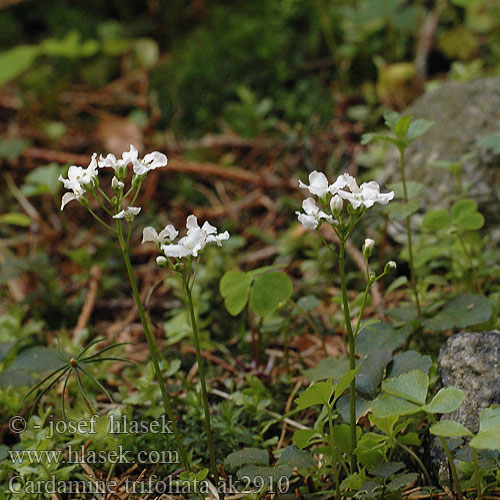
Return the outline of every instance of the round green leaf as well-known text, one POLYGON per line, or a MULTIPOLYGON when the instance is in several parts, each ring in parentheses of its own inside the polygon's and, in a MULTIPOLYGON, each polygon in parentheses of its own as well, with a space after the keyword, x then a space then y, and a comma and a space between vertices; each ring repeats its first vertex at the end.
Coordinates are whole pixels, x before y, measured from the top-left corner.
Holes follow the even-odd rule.
POLYGON ((470 212, 468 213, 464 213, 459 216, 455 221, 458 228, 465 231, 469 230, 471 231, 480 229, 484 224, 484 219, 483 215, 477 212, 470 212))
POLYGON ((438 414, 450 413, 458 409, 458 408, 462 403, 465 396, 463 391, 455 387, 444 387, 434 397, 429 404, 425 408, 426 413, 440 413, 438 414))
POLYGON ((496 450, 500 449, 500 407, 496 407, 494 408, 487 408, 482 410, 480 414, 480 428, 478 433, 469 443, 471 447, 478 449, 483 449, 496 450))
POLYGON ((381 395, 374 400, 372 404, 372 410, 375 415, 382 418, 402 416, 405 415, 410 415, 418 412, 422 410, 421 406, 412 403, 404 399, 397 398, 389 395, 381 395))
POLYGON ((437 436, 450 438, 455 437, 472 436, 473 434, 465 427, 461 424, 457 422, 453 421, 440 421, 430 427, 430 433, 437 436))
POLYGON ((228 270, 223 276, 220 282, 219 286, 222 297, 223 296, 226 308, 231 315, 234 316, 238 315, 243 309, 247 302, 250 288, 251 280, 247 273, 237 270, 228 270))
POLYGON ((421 405, 425 405, 425 401, 429 383, 429 379, 427 375, 418 370, 414 370, 394 378, 387 379, 382 384, 382 389, 387 393, 397 397, 403 398, 413 403, 421 405))
POLYGON ((448 211, 443 209, 444 210, 437 210, 429 212, 424 216, 422 223, 422 227, 427 230, 432 231, 440 230, 448 228, 451 222, 450 217, 448 211))
POLYGON ((453 219, 456 220, 464 213, 472 213, 477 211, 477 205, 475 201, 470 199, 463 199, 455 202, 452 207, 450 212, 453 219))
POLYGON ((290 278, 284 272, 278 271, 256 276, 250 296, 250 306, 254 312, 260 316, 266 316, 276 311, 281 304, 285 302, 291 297, 293 290, 290 278))

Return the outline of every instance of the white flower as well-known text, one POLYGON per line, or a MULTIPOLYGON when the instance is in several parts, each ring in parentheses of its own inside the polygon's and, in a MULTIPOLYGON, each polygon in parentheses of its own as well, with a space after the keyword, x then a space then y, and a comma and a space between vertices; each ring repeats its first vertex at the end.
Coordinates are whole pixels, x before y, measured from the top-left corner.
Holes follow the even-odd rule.
POLYGON ((124 219, 128 222, 132 222, 136 215, 138 215, 141 210, 141 207, 136 207, 130 206, 122 210, 117 214, 112 217, 115 219, 124 219))
POLYGON ((127 167, 129 163, 131 163, 138 159, 138 152, 136 148, 132 145, 130 145, 130 150, 123 153, 121 159, 117 159, 115 155, 110 153, 105 157, 100 155, 98 164, 99 168, 113 168, 116 172, 127 167))
POLYGON ((144 228, 143 232, 143 236, 142 243, 151 242, 158 244, 164 244, 167 239, 172 241, 178 236, 178 232, 172 224, 168 224, 158 235, 157 231, 153 227, 149 226, 144 228))
POLYGON ((65 188, 72 191, 64 194, 62 198, 61 210, 63 210, 65 205, 71 201, 76 199, 80 199, 85 193, 87 187, 92 185, 94 179, 97 175, 97 166, 96 153, 94 153, 88 166, 89 167, 84 168, 80 166, 70 166, 68 173, 68 178, 64 179, 61 174, 57 179, 62 182, 65 188))
POLYGON ((330 185, 328 189, 331 194, 337 194, 344 199, 350 202, 354 209, 356 209, 363 205, 367 208, 372 207, 376 202, 385 205, 394 198, 394 192, 380 193, 380 187, 377 182, 373 181, 363 183, 359 188, 355 180, 350 174, 343 174, 338 177, 334 184, 330 185), (345 187, 349 188, 349 191, 344 190, 345 187))
POLYGON ((305 213, 297 211, 298 219, 306 229, 315 229, 318 225, 320 219, 325 219, 328 223, 333 223, 334 219, 323 211, 319 209, 312 197, 309 197, 303 200, 302 207, 305 213))
POLYGON ((321 197, 325 196, 328 191, 328 181, 326 177, 323 173, 316 171, 310 172, 309 179, 310 184, 309 186, 305 184, 299 180, 299 187, 303 188, 308 189, 310 193, 316 195, 321 198, 321 197))
POLYGON ((217 228, 206 222, 200 228, 196 216, 189 215, 186 222, 187 234, 175 244, 162 244, 161 249, 165 256, 180 258, 190 255, 197 257, 199 252, 209 243, 214 242, 220 247, 223 241, 228 240, 230 235, 227 231, 217 235, 217 228))
POLYGON ((163 166, 166 166, 168 162, 166 155, 157 151, 147 154, 143 159, 139 159, 138 154, 138 150, 132 145, 130 145, 130 149, 122 154, 121 158, 118 160, 114 154, 108 154, 106 157, 100 156, 99 163, 100 168, 106 167, 113 168, 118 173, 119 177, 124 177, 125 173, 124 171, 129 164, 132 164, 134 173, 139 176, 146 174, 150 171, 163 166))
POLYGON ((334 213, 342 211, 344 202, 342 198, 337 194, 335 194, 330 201, 330 208, 333 214, 334 213))
POLYGON ((141 160, 136 159, 132 161, 134 173, 137 175, 142 175, 146 174, 150 171, 160 167, 167 166, 168 160, 165 154, 156 151, 143 156, 145 157, 141 160))
POLYGON ((123 190, 125 186, 125 184, 119 180, 116 176, 114 176, 111 183, 113 191, 117 192, 123 190))

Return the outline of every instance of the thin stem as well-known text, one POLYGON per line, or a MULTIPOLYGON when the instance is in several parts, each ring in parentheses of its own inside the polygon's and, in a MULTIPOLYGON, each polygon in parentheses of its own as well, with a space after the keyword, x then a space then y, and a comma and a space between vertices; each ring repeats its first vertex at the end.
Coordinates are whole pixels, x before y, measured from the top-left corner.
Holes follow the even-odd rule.
POLYGON ((463 250, 467 260, 471 268, 474 277, 473 281, 473 285, 475 289, 479 294, 480 292, 479 282, 477 270, 467 249, 463 240, 462 236, 457 231, 457 238, 463 250))
POLYGON ((136 200, 138 196, 140 189, 144 180, 145 179, 141 179, 138 184, 137 187, 137 189, 132 199, 129 204, 129 206, 132 206, 136 200))
POLYGON ((92 216, 105 227, 109 230, 114 233, 116 233, 116 230, 110 226, 105 222, 87 205, 86 207, 92 216))
POLYGON ((172 427, 183 465, 188 471, 192 470, 177 426, 171 405, 170 400, 159 364, 159 354, 156 342, 147 321, 140 297, 136 281, 133 272, 127 247, 123 237, 122 228, 122 221, 117 218, 117 230, 120 246, 135 300, 143 328, 150 352, 157 380, 159 384, 168 418, 172 422, 172 427))
POLYGON ((482 488, 480 471, 479 467, 478 454, 477 449, 473 448, 473 457, 475 473, 476 478, 476 482, 477 500, 483 500, 482 488))
MULTIPOLYGON (((355 338, 352 329, 350 315, 349 302, 347 294, 345 271, 345 250, 346 238, 340 239, 339 262, 341 287, 344 315, 346 325, 349 347, 349 354, 350 370, 354 370, 356 358, 355 345, 355 338)), ((355 378, 352 379, 349 392, 350 407, 351 453, 350 460, 351 468, 351 472, 354 473, 357 467, 356 461, 356 457, 354 453, 357 444, 356 427, 356 399, 355 401, 356 391, 355 378)))
POLYGON ((208 399, 203 361, 201 355, 201 351, 198 330, 194 309, 192 296, 190 287, 186 279, 184 278, 183 283, 187 299, 196 352, 202 396, 202 401, 204 409, 205 425, 207 436, 207 441, 209 453, 211 473, 216 486, 218 484, 218 472, 215 457, 215 452, 211 426, 208 399))
POLYGON ((97 196, 93 190, 92 189, 91 193, 94 198, 99 204, 108 214, 109 215, 113 216, 114 215, 104 204, 101 199, 97 196))
MULTIPOLYGON (((413 251, 412 238, 410 222, 410 215, 405 218, 409 256, 409 263, 411 279, 411 287, 413 291, 415 298, 417 310, 419 318, 421 317, 421 309, 417 286, 416 283, 416 278, 414 266, 413 251)), ((404 201, 406 205, 408 202, 408 196, 405 173, 404 151, 400 148, 400 166, 403 189, 404 201)))
POLYGON ((425 466, 418 456, 410 448, 403 444, 398 441, 399 440, 394 439, 394 442, 402 448, 407 453, 412 457, 421 469, 424 475, 426 481, 429 486, 433 485, 432 484, 432 481, 428 472, 425 466))
POLYGON ((368 276, 367 278, 368 280, 364 293, 363 297, 362 302, 354 331, 354 337, 358 336, 361 321, 366 304, 370 289, 372 283, 368 276))
POLYGON ((333 431, 333 420, 332 411, 329 404, 327 406, 329 429, 329 441, 332 455, 334 475, 334 479, 336 491, 336 498, 339 499, 341 498, 340 493, 339 472, 338 469, 338 461, 337 450, 335 444, 334 436, 333 431))
POLYGON ((111 199, 109 197, 102 189, 99 185, 97 185, 97 189, 98 191, 110 205, 113 205, 111 199))
MULTIPOLYGON (((455 484, 457 495, 459 500, 464 500, 463 494, 456 469, 451 452, 446 442, 445 438, 440 436, 439 438, 445 452, 449 465, 451 472, 452 477, 455 484)), ((435 424, 438 422, 433 414, 429 414, 431 421, 435 424)))
POLYGON ((192 291, 195 281, 199 266, 200 259, 199 255, 196 260, 195 268, 192 277, 189 279, 191 280, 190 289, 192 291))
POLYGON ((339 257, 331 245, 327 243, 320 231, 318 226, 317 231, 317 232, 324 245, 327 246, 328 250, 337 258, 339 257))

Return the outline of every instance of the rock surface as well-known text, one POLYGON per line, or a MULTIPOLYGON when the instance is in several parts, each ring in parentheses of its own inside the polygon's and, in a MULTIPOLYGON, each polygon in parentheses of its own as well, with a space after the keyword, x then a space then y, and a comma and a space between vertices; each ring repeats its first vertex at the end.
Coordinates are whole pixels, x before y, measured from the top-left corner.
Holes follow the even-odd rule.
MULTIPOLYGON (((463 332, 453 335, 441 349, 439 356, 439 369, 443 386, 455 386, 465 391, 465 400, 456 412, 443 416, 441 420, 453 420, 462 424, 473 432, 477 432, 479 428, 479 414, 482 409, 500 403, 500 330, 490 332, 463 332)), ((439 444, 436 439, 431 448, 431 465, 438 478, 446 481, 448 473, 444 455, 439 444)))
MULTIPOLYGON (((415 118, 424 118, 435 122, 428 132, 409 146, 406 153, 407 179, 422 182, 428 189, 424 190, 423 196, 428 206, 439 207, 441 200, 445 203, 449 203, 449 195, 455 192, 456 182, 451 173, 443 169, 431 166, 437 161, 457 161, 464 155, 474 151, 478 153, 476 157, 467 161, 464 166, 463 182, 470 185, 470 195, 483 207, 497 211, 500 205, 500 155, 478 148, 477 141, 486 135, 500 131, 500 78, 496 77, 465 82, 445 82, 436 90, 427 92, 415 101, 403 114, 410 114, 415 118)), ((384 183, 401 181, 398 164, 399 158, 396 148, 390 148, 387 166, 383 170, 380 180, 384 183)))

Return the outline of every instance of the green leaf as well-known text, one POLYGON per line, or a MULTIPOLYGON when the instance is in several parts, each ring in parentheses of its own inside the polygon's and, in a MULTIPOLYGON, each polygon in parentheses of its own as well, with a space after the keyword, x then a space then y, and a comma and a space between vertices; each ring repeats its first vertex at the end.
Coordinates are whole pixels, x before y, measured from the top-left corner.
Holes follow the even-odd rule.
POLYGON ((396 123, 393 129, 393 131, 398 138, 403 139, 406 134, 409 128, 412 119, 412 115, 405 115, 401 117, 400 117, 396 123))
POLYGON ((401 462, 389 462, 378 466, 370 471, 371 475, 377 476, 382 478, 385 480, 389 479, 392 476, 402 469, 405 468, 405 464, 401 462))
POLYGON ((432 231, 443 230, 449 227, 451 223, 449 212, 446 210, 442 209, 429 212, 425 215, 422 221, 422 226, 425 230, 432 231))
POLYGON ((54 348, 39 346, 35 346, 22 351, 15 360, 9 367, 9 369, 23 370, 29 372, 44 372, 57 369, 68 363, 62 356, 59 350, 54 348))
POLYGON ((315 405, 329 405, 333 390, 333 382, 330 380, 322 382, 316 382, 307 388, 295 401, 298 410, 302 410, 315 405))
POLYGON ((362 365, 360 365, 354 369, 349 371, 344 375, 342 377, 337 384, 335 388, 334 399, 333 401, 336 401, 350 385, 352 381, 356 376, 362 365))
POLYGON ((0 53, 0 87, 17 77, 32 66, 36 57, 40 54, 39 47, 27 45, 20 45, 0 53))
POLYGON ((382 389, 388 394, 405 399, 413 403, 421 405, 425 405, 426 398, 429 384, 429 379, 427 375, 418 370, 414 370, 394 378, 385 380, 382 384, 382 389))
POLYGON ((389 204, 387 208, 387 212, 392 219, 397 220, 403 220, 415 213, 419 210, 420 206, 420 198, 410 198, 407 203, 396 201, 389 204))
POLYGON ((479 417, 480 423, 480 428, 477 434, 469 443, 470 446, 477 449, 483 449, 496 450, 500 449, 500 407, 495 407, 491 408, 486 408, 482 410, 479 417))
POLYGON ((293 436, 292 441, 295 445, 301 449, 305 448, 309 443, 312 438, 320 435, 318 431, 313 429, 300 429, 295 432, 293 436))
POLYGON ((236 472, 238 479, 249 478, 257 487, 266 488, 269 483, 274 485, 277 484, 281 484, 280 480, 283 478, 287 478, 291 476, 293 470, 289 465, 273 466, 275 467, 259 465, 246 465, 236 472))
POLYGON ((22 213, 12 213, 14 212, 0 215, 0 223, 20 226, 22 227, 26 227, 30 226, 31 222, 30 217, 22 213))
POLYGON ((428 374, 429 370, 432 365, 432 360, 430 356, 421 354, 415 351, 410 350, 396 354, 393 358, 392 365, 388 373, 388 377, 393 378, 416 369, 428 374))
POLYGON ((428 413, 439 413, 441 414, 450 413, 458 409, 458 408, 462 403, 465 397, 464 393, 461 389, 454 387, 446 387, 439 390, 439 391, 433 398, 430 403, 426 405, 425 410, 428 413))
POLYGON ((331 379, 338 380, 349 368, 349 360, 345 357, 338 357, 330 356, 325 358, 324 358, 319 362, 317 367, 306 370, 304 374, 311 382, 315 382, 319 380, 331 379))
POLYGON ((61 168, 58 164, 52 163, 48 165, 39 167, 31 171, 24 179, 24 184, 21 188, 21 192, 28 197, 41 195, 47 193, 54 195, 57 195, 62 185, 58 180, 59 175, 63 172, 61 168))
POLYGON ((492 314, 493 310, 492 306, 485 296, 474 294, 463 293, 453 297, 435 317, 424 321, 423 324, 431 330, 439 331, 443 331, 454 328, 464 328, 483 323, 489 320, 492 314))
MULTIPOLYGON (((336 424, 333 429, 333 433, 335 445, 342 453, 349 453, 351 448, 351 440, 350 425, 346 424, 336 424)), ((362 431, 359 427, 356 427, 357 434, 358 438, 361 435, 362 431)))
POLYGON ((428 131, 430 127, 434 125, 433 121, 423 119, 419 119, 412 122, 409 127, 406 135, 406 139, 408 142, 412 142, 416 139, 424 134, 428 131))
POLYGON ((375 133, 366 133, 368 134, 363 134, 361 141, 361 145, 366 145, 375 140, 380 140, 384 141, 389 142, 399 147, 401 144, 402 146, 401 141, 395 138, 391 137, 387 135, 375 133))
POLYGON ((397 491, 406 488, 412 484, 418 479, 419 475, 416 473, 402 473, 404 474, 399 474, 395 476, 393 480, 387 484, 387 491, 397 491))
MULTIPOLYGON (((418 182, 412 181, 407 181, 406 183, 407 193, 408 199, 414 198, 419 196, 423 193, 424 188, 423 184, 418 182)), ((394 191, 396 199, 404 199, 404 188, 402 182, 393 183, 388 185, 388 189, 394 191)))
MULTIPOLYGON (((395 128, 400 118, 400 115, 396 111, 388 109, 389 110, 384 111, 383 115, 384 121, 386 126, 392 130, 395 128)), ((411 116, 409 114, 410 118, 411 120, 411 116)))
POLYGON ((379 322, 365 326, 364 325, 356 339, 357 347, 357 351, 360 355, 364 356, 381 349, 389 349, 393 352, 404 344, 411 333, 410 326, 399 328, 394 327, 391 323, 385 322, 379 322))
POLYGON ((23 370, 19 369, 12 369, 10 368, 0 373, 0 387, 20 387, 29 386, 33 384, 35 380, 29 373, 23 370))
POLYGON ((312 310, 316 308, 321 302, 318 298, 312 295, 302 297, 297 301, 297 305, 302 311, 307 312, 312 310))
POLYGON ((21 138, 0 138, 0 157, 9 160, 14 160, 19 158, 25 149, 31 145, 31 143, 29 140, 21 138))
POLYGON ((260 449, 256 448, 244 448, 229 454, 226 458, 226 462, 229 468, 235 469, 244 465, 250 464, 261 465, 269 465, 269 456, 267 450, 260 449))
POLYGON ((316 463, 311 454, 298 448, 295 446, 290 446, 285 448, 276 463, 276 466, 285 465, 295 468, 302 469, 306 469, 316 467, 316 463))
POLYGON ((382 380, 386 367, 392 358, 392 349, 385 348, 373 351, 361 360, 358 369, 360 369, 356 379, 356 387, 359 392, 368 397, 373 398, 382 380))
POLYGON ((476 212, 473 213, 466 213, 461 215, 455 222, 458 228, 463 231, 472 231, 480 229, 484 224, 485 220, 482 214, 476 212))
POLYGON ((231 315, 234 316, 238 315, 243 309, 247 302, 250 289, 251 280, 247 273, 237 270, 230 270, 225 273, 221 279, 219 287, 220 291, 225 303, 226 308, 231 315))
POLYGON ((450 212, 453 220, 457 220, 462 214, 471 213, 475 213, 477 210, 477 205, 475 201, 470 199, 463 199, 459 200, 452 205, 450 212))
POLYGON ((429 430, 431 434, 442 437, 451 438, 455 438, 474 435, 468 429, 461 424, 457 422, 453 421, 441 421, 432 425, 429 430))
MULTIPOLYGON (((340 415, 345 422, 350 422, 350 401, 349 394, 347 393, 340 397, 336 403, 336 407, 340 415)), ((356 395, 356 422, 362 417, 370 410, 372 402, 371 401, 356 395)))
POLYGON ((260 316, 266 316, 276 311, 280 305, 286 302, 291 296, 293 292, 292 282, 286 274, 279 271, 257 276, 255 279, 250 296, 250 306, 254 312, 260 316))
POLYGON ((490 150, 495 154, 500 154, 500 131, 495 133, 486 135, 481 138, 477 143, 478 147, 490 150))
POLYGON ((378 416, 373 413, 369 417, 370 423, 374 426, 378 427, 380 429, 388 436, 392 435, 394 427, 400 416, 382 417, 378 416))
POLYGON ((388 417, 393 417, 413 414, 422 410, 422 406, 416 405, 408 401, 388 395, 381 395, 374 400, 372 404, 372 410, 375 415, 385 418, 388 417))

